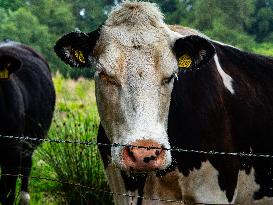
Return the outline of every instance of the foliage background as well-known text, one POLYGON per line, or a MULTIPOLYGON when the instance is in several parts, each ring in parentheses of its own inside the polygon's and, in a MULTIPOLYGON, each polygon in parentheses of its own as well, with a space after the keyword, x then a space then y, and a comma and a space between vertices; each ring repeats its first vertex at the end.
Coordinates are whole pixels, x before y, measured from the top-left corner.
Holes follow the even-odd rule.
MULTIPOLYGON (((68 69, 55 55, 53 51, 54 44, 59 37, 65 33, 78 29, 88 32, 93 30, 103 23, 112 7, 122 0, 17 0, 0 0, 0 41, 7 39, 21 42, 30 45, 45 55, 51 66, 52 71, 59 71, 65 76, 77 78, 81 75, 92 78, 93 74, 93 69, 84 69, 80 71, 76 69, 68 69)), ((273 0, 150 0, 150 2, 158 3, 166 18, 166 22, 170 24, 178 24, 195 28, 206 34, 212 38, 241 48, 250 51, 273 56, 273 0)))

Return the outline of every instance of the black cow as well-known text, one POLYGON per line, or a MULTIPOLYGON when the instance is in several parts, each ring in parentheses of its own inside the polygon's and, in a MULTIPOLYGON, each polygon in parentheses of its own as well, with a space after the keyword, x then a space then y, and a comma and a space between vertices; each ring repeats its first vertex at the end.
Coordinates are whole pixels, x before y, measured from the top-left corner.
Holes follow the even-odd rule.
POLYGON ((119 195, 114 195, 115 204, 165 204, 164 199, 185 200, 190 204, 228 204, 232 203, 248 205, 253 203, 264 205, 273 203, 273 160, 266 158, 211 155, 192 152, 180 152, 171 150, 178 148, 190 150, 259 153, 273 154, 273 59, 262 55, 252 54, 210 39, 202 34, 189 28, 165 25, 163 16, 156 5, 146 2, 125 2, 114 8, 103 25, 92 33, 74 32, 67 34, 58 41, 54 49, 62 60, 72 66, 81 67, 90 65, 92 59, 96 60, 96 99, 101 121, 98 137, 98 142, 120 144, 125 146, 99 147, 104 162, 110 187, 115 193, 127 193, 127 197, 119 195), (146 200, 146 198, 163 200, 146 200), (158 149, 148 149, 154 146, 158 149))
POLYGON ((21 142, 15 139, 9 139, 2 136, 28 137, 41 139, 46 137, 48 131, 51 123, 55 104, 55 92, 48 65, 44 58, 28 46, 14 42, 2 42, 0 45, 0 162, 1 168, 0 191, 0 202, 4 205, 13 204, 15 197, 15 188, 17 179, 17 175, 22 174, 21 196, 20 201, 23 204, 28 204, 29 200, 28 187, 29 177, 32 164, 32 155, 34 150, 41 143, 38 141, 27 141, 21 142))

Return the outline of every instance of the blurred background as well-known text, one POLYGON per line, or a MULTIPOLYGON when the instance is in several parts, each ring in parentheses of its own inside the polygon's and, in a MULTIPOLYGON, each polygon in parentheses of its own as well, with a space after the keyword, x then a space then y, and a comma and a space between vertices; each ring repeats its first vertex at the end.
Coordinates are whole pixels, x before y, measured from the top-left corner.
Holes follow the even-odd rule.
MULTIPOLYGON (((57 58, 53 50, 56 40, 66 33, 79 29, 86 32, 92 31, 104 22, 112 7, 119 3, 119 0, 0 0, 0 41, 8 39, 29 45, 44 55, 49 62, 57 95, 56 108, 52 125, 48 137, 50 139, 56 139, 76 141, 95 141, 99 124, 99 120, 94 93, 93 68, 77 69, 72 69, 65 65, 61 60, 57 58)), ((96 205, 103 204, 108 205, 112 203, 112 196, 108 187, 102 163, 96 145, 53 143, 44 142, 36 151, 33 158, 33 166, 30 185, 31 204, 38 204, 55 205, 59 204, 78 205, 83 204, 96 205)), ((165 19, 168 24, 177 24, 197 29, 212 38, 248 51, 273 56, 273 0, 154 0, 160 7, 165 15, 165 19)), ((18 193, 20 181, 18 179, 18 193)))

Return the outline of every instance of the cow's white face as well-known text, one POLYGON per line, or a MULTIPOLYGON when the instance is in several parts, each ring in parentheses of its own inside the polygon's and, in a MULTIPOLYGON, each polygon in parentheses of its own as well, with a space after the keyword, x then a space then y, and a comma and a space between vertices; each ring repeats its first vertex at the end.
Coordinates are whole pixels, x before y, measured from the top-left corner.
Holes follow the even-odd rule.
POLYGON ((145 171, 164 169, 171 163, 171 151, 165 150, 170 148, 167 132, 168 115, 174 79, 179 70, 178 65, 183 69, 189 66, 193 69, 205 62, 213 55, 214 49, 208 41, 199 37, 184 37, 170 30, 163 22, 162 14, 153 4, 140 2, 131 4, 127 2, 113 10, 102 28, 89 34, 73 32, 67 35, 58 41, 55 47, 56 53, 66 62, 74 66, 85 66, 89 64, 90 54, 96 61, 96 98, 102 125, 111 143, 149 147, 155 147, 159 149, 149 149, 134 147, 115 146, 111 148, 113 162, 121 168, 126 170, 145 171), (184 60, 190 58, 190 65, 184 60))
MULTIPOLYGON (((102 124, 105 130, 107 135, 112 143, 126 144, 130 145, 135 144, 143 146, 154 146, 159 145, 165 148, 170 148, 167 133, 167 122, 171 93, 175 76, 178 71, 176 58, 172 50, 172 46, 170 39, 166 37, 162 31, 148 27, 143 30, 130 29, 126 26, 111 27, 105 26, 101 32, 101 38, 97 45, 100 52, 97 60, 95 77, 96 83, 96 98, 102 124)), ((124 161, 127 156, 123 153, 124 147, 112 147, 112 160, 121 167, 126 168, 124 161)), ((164 158, 163 163, 160 168, 165 168, 171 161, 170 151, 165 151, 162 154, 164 158)))

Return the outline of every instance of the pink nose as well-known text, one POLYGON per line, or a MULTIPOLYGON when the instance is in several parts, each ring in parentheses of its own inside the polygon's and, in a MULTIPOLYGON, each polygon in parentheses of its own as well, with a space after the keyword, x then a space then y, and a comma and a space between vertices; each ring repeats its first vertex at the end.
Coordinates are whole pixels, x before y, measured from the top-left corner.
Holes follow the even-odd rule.
POLYGON ((146 171, 150 171, 157 170, 163 167, 163 166, 165 162, 165 150, 162 149, 162 145, 154 141, 150 140, 139 140, 135 142, 134 142, 132 147, 126 147, 123 149, 122 156, 124 165, 128 170, 141 172, 146 171))

